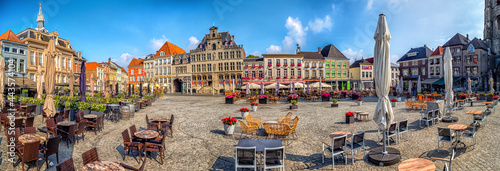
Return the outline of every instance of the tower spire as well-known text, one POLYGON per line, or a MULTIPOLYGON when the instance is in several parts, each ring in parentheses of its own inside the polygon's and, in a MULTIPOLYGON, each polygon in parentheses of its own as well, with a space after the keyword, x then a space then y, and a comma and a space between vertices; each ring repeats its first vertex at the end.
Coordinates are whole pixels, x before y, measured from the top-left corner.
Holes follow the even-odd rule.
POLYGON ((44 27, 44 17, 43 17, 41 4, 40 2, 39 12, 37 18, 37 27, 36 29, 41 31, 46 32, 45 28, 44 27))

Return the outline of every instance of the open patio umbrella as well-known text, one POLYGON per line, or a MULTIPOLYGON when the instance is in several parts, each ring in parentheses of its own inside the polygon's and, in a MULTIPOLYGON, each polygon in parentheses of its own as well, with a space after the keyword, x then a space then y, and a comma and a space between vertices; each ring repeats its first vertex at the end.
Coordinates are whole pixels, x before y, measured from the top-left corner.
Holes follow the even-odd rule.
POLYGON ((250 83, 247 83, 246 86, 246 91, 245 92, 247 95, 250 94, 250 83))
POLYGON ((69 81, 70 97, 73 97, 74 95, 73 88, 74 90, 74 81, 75 83, 74 78, 74 71, 75 70, 71 69, 70 68, 69 81))
MULTIPOLYGON (((277 87, 278 82, 276 82, 265 86, 264 88, 267 89, 276 89, 277 87)), ((282 84, 279 84, 279 88, 288 88, 290 87, 282 84)))
POLYGON ((489 79, 490 89, 490 93, 493 94, 495 93, 494 86, 494 80, 491 74, 489 79))
MULTIPOLYGON (((37 66, 36 79, 37 94, 37 98, 40 99, 42 99, 43 91, 43 81, 42 79, 43 75, 42 66, 37 66)), ((3 69, 2 71, 4 72, 3 69)), ((1 80, 3 80, 2 78, 1 80)), ((2 89, 3 91, 3 88, 2 89)))
POLYGON ((325 83, 316 82, 309 85, 311 86, 309 87, 314 88, 322 88, 320 87, 327 88, 331 86, 325 83))
POLYGON ((59 55, 56 51, 53 39, 50 39, 47 47, 44 51, 45 63, 46 70, 45 81, 45 87, 47 96, 46 97, 43 110, 44 110, 47 115, 47 117, 52 117, 56 114, 53 96, 54 84, 55 81, 54 77, 55 71, 54 58, 59 55))
POLYGON ((276 96, 278 96, 279 89, 280 87, 279 80, 276 84, 276 96))
POLYGON ((419 75, 417 85, 417 92, 420 93, 421 91, 421 79, 419 75))
MULTIPOLYGON (((319 85, 321 85, 322 80, 320 76, 319 81, 319 85)), ((322 86, 319 86, 319 92, 323 91, 322 90, 322 86)))
POLYGON ((265 93, 264 88, 264 83, 265 82, 261 81, 260 88, 260 94, 263 95, 265 93))
POLYGON ((80 72, 81 70, 80 77, 80 88, 79 86, 80 90, 80 101, 82 101, 82 102, 86 100, 85 98, 86 86, 86 65, 85 61, 82 61, 81 67, 80 72))
POLYGON ((307 86, 306 92, 308 95, 310 91, 310 87, 309 82, 306 82, 307 86))
POLYGON ((381 14, 379 17, 378 23, 374 37, 375 41, 374 56, 374 67, 373 65, 375 75, 376 93, 379 98, 376 107, 374 114, 373 119, 379 127, 379 129, 384 130, 383 137, 383 142, 384 144, 382 154, 387 154, 385 135, 388 127, 394 119, 393 111, 390 102, 388 95, 390 90, 391 73, 390 54, 390 41, 391 37, 386 21, 385 15, 381 14))
POLYGON ((409 84, 408 91, 409 92, 411 96, 413 96, 412 89, 412 84, 411 80, 409 80, 409 84))
POLYGON ((5 69, 5 63, 4 59, 0 54, 0 94, 1 92, 0 101, 0 107, 1 105, 3 109, 4 100, 3 95, 4 89, 4 85, 5 69))
POLYGON ((141 82, 139 85, 139 94, 141 98, 143 95, 142 84, 141 82))
POLYGON ((468 95, 472 95, 472 91, 471 86, 472 82, 470 78, 470 77, 467 78, 468 88, 468 95))
POLYGON ((451 110, 453 103, 453 99, 454 93, 452 88, 453 86, 453 75, 452 60, 452 56, 449 47, 446 47, 444 55, 444 74, 445 87, 446 95, 445 93, 446 106, 448 110, 447 114, 449 113, 450 118, 451 116, 451 110))
POLYGON ((245 89, 249 89, 247 90, 255 89, 259 89, 260 87, 260 85, 253 83, 246 83, 248 84, 244 87, 241 88, 245 89))

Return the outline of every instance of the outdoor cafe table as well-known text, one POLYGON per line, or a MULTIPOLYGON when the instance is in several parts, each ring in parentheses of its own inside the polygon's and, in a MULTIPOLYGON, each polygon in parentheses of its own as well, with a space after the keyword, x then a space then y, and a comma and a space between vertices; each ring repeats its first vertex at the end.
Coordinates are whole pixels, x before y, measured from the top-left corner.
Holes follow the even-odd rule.
POLYGON ((117 163, 116 162, 106 161, 94 161, 83 166, 83 167, 82 171, 125 171, 125 169, 117 163))
POLYGON ((431 161, 427 159, 421 158, 411 158, 400 163, 398 167, 398 170, 401 171, 435 171, 435 164, 431 161))
POLYGON ((151 121, 159 122, 158 126, 160 130, 162 128, 162 124, 163 122, 167 122, 170 120, 168 118, 162 117, 157 117, 155 118, 151 121))
POLYGON ((265 148, 274 148, 281 147, 283 146, 281 140, 277 139, 272 139, 274 140, 239 140, 237 147, 256 147, 256 151, 262 153, 263 153, 265 148))
POLYGON ((477 110, 472 110, 467 112, 466 113, 466 114, 479 115, 483 113, 483 111, 477 110))
POLYGON ((97 118, 97 115, 93 114, 90 114, 82 116, 86 119, 93 119, 97 118))
POLYGON ((352 136, 352 133, 343 131, 338 131, 340 132, 334 132, 329 135, 331 138, 337 137, 345 135, 347 135, 347 139, 348 138, 352 136))
POLYGON ((19 135, 18 141, 19 139, 19 142, 23 143, 23 144, 37 141, 41 141, 39 142, 42 143, 46 141, 46 137, 38 134, 24 134, 20 136, 19 135))
POLYGON ((61 126, 68 127, 72 125, 76 124, 76 122, 70 121, 61 121, 63 122, 58 122, 57 125, 61 126))
POLYGON ((462 142, 460 140, 460 135, 462 134, 458 133, 459 132, 464 130, 468 127, 466 125, 462 124, 451 124, 453 125, 449 125, 448 128, 457 132, 457 140, 458 139, 457 143, 458 143, 462 142))
POLYGON ((141 130, 136 132, 135 131, 134 135, 139 138, 144 140, 149 139, 153 139, 159 136, 159 133, 157 131, 151 130, 141 130))

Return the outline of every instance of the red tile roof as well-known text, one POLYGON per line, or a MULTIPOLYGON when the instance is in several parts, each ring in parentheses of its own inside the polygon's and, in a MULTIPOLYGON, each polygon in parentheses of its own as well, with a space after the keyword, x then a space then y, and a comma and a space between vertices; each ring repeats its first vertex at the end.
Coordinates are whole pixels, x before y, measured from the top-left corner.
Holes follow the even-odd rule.
POLYGON ((129 67, 141 65, 143 65, 143 61, 144 60, 140 59, 133 58, 129 65, 127 66, 129 67))
POLYGON ((122 72, 127 73, 127 72, 123 67, 121 68, 122 72))
POLYGON ((371 58, 367 58, 366 61, 368 61, 368 62, 373 64, 374 60, 374 57, 369 57, 371 58))
POLYGON ((96 62, 89 62, 91 63, 86 63, 86 70, 93 70, 97 69, 97 66, 102 67, 101 65, 96 62))
POLYGON ((436 49, 430 56, 439 56, 437 55, 442 56, 443 54, 443 47, 442 46, 438 46, 436 49))
POLYGON ((10 30, 9 30, 4 33, 0 35, 0 40, 7 40, 20 43, 24 43, 10 30))
POLYGON ((164 45, 158 50, 154 56, 160 56, 160 54, 162 51, 166 53, 164 54, 167 55, 182 54, 187 53, 184 50, 173 44, 167 41, 166 41, 164 45))

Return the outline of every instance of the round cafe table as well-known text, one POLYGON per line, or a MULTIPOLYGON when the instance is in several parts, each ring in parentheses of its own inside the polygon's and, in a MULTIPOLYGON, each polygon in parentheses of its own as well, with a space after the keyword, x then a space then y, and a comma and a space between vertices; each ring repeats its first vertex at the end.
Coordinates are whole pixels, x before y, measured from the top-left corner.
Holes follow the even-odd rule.
POLYGON ((46 141, 46 137, 38 134, 24 134, 18 137, 19 142, 23 143, 23 144, 37 141, 41 141, 39 142, 42 143, 46 141))
POLYGON ((58 122, 57 125, 62 126, 68 127, 69 126, 76 124, 76 122, 70 121, 61 121, 63 122, 58 122))
POLYGON ((136 132, 135 131, 134 135, 139 138, 144 140, 149 139, 153 139, 159 136, 159 133, 157 131, 151 130, 141 130, 136 132))
POLYGON ((86 119, 93 119, 97 118, 97 115, 93 114, 88 114, 90 115, 84 115, 83 117, 86 119))
POLYGON ((83 166, 83 167, 82 171, 125 171, 125 169, 117 163, 109 161, 94 161, 83 166))
POLYGON ((169 122, 169 119, 164 117, 156 117, 151 121, 158 122, 159 122, 158 126, 160 130, 162 127, 162 123, 167 122, 169 122))
POLYGON ((435 166, 433 162, 427 159, 421 158, 413 158, 404 161, 399 164, 398 169, 400 171, 435 171, 435 166))
MULTIPOLYGON (((467 127, 466 125, 462 124, 451 124, 453 125, 449 125, 448 128, 450 128, 450 129, 455 131, 458 132, 465 130, 467 127)), ((461 143, 460 136, 461 138, 461 134, 459 133, 457 133, 457 144, 460 143, 461 143)))
POLYGON ((352 136, 352 133, 343 131, 338 131, 340 132, 334 132, 329 135, 331 138, 337 137, 345 135, 347 135, 347 139, 348 138, 352 136))

